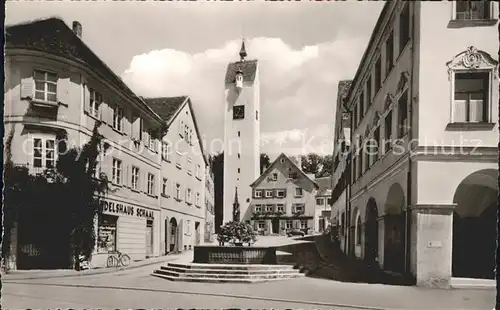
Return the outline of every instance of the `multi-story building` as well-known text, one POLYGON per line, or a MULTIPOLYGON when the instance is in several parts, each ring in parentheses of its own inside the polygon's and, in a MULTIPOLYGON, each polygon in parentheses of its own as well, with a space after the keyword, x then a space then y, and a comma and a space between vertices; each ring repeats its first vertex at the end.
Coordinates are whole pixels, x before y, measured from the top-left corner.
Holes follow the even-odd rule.
POLYGON ((334 147, 332 159, 333 160, 332 185, 332 204, 331 208, 332 240, 338 241, 342 250, 347 253, 346 243, 347 244, 346 218, 346 207, 348 204, 348 192, 350 188, 350 169, 348 166, 350 142, 351 142, 351 117, 343 103, 352 81, 348 80, 344 80, 339 82, 337 94, 335 127, 334 132, 334 147))
POLYGON ((196 119, 190 98, 186 96, 178 97, 156 98, 144 99, 148 104, 167 123, 168 131, 162 138, 160 189, 161 220, 164 224, 160 240, 162 252, 166 253, 192 249, 193 245, 199 245, 204 235, 205 219, 205 179, 208 162, 205 156, 196 119))
POLYGON ((332 188, 332 176, 316 178, 313 180, 318 184, 319 188, 316 194, 316 204, 314 220, 314 231, 318 232, 322 232, 330 225, 331 211, 331 206, 332 198, 331 200, 332 188))
POLYGON ((391 1, 386 3, 376 25, 346 98, 345 105, 352 116, 352 158, 351 181, 346 221, 354 231, 349 236, 353 241, 355 256, 377 264, 383 269, 412 276, 418 285, 448 287, 457 278, 474 278, 493 279, 495 263, 495 212, 497 191, 498 99, 498 63, 491 55, 497 54, 497 29, 498 3, 493 1, 429 2, 391 1))
POLYGON ((233 204, 237 191, 240 205, 240 220, 249 220, 252 212, 249 208, 252 193, 249 185, 259 176, 260 160, 260 88, 258 64, 257 60, 246 60, 247 53, 243 41, 240 52, 240 61, 230 63, 227 68, 225 79, 225 111, 224 159, 223 224, 233 220, 233 204))
POLYGON ((205 206, 206 210, 205 217, 205 234, 204 241, 208 243, 212 243, 215 230, 215 204, 214 200, 215 198, 214 175, 212 169, 212 159, 210 155, 206 155, 209 156, 209 167, 206 171, 205 182, 205 206))
MULTIPOLYGON (((32 173, 37 173, 47 168, 54 168, 63 140, 68 148, 80 146, 90 139, 95 122, 102 122, 99 131, 105 138, 110 147, 106 154, 102 153, 96 174, 104 172, 110 181, 110 190, 104 199, 104 215, 98 220, 98 238, 93 263, 99 264, 100 254, 117 249, 126 253, 134 260, 160 255, 159 243, 154 242, 159 236, 161 224, 158 199, 160 162, 157 137, 152 135, 149 129, 163 126, 162 119, 142 100, 133 93, 82 41, 82 26, 74 21, 72 30, 60 19, 51 18, 13 26, 6 28, 6 67, 4 123, 6 132, 14 131, 13 139, 12 160, 14 164, 27 165, 32 173), (136 180, 129 173, 134 166, 138 172, 136 180)), ((19 222, 15 243, 19 268, 34 267, 39 257, 38 253, 45 253, 41 247, 40 232, 30 231, 27 216, 25 222, 19 222)))
MULTIPOLYGON (((96 175, 107 174, 110 189, 102 199, 104 214, 96 220, 97 240, 91 263, 95 266, 105 265, 109 252, 118 250, 129 255, 133 261, 161 255, 171 250, 182 250, 198 243, 203 232, 205 211, 204 198, 206 162, 201 151, 201 144, 190 101, 187 97, 165 99, 165 107, 156 112, 144 100, 133 93, 122 81, 82 40, 82 25, 75 21, 72 29, 56 17, 7 27, 6 32, 6 66, 4 123, 7 134, 13 132, 12 160, 14 164, 27 166, 33 175, 54 167, 59 155, 69 148, 78 147, 89 141, 96 122, 102 122, 98 129, 110 148, 100 154, 96 175), (171 249, 168 236, 171 231, 176 232, 175 246, 171 249), (165 185, 179 184, 182 191, 171 189, 165 185), (176 231, 169 224, 175 219, 178 223, 176 231), (168 132, 164 136, 163 129, 168 127, 168 132)), ((12 234, 12 259, 8 268, 47 268, 43 262, 49 261, 51 253, 44 238, 44 231, 34 231, 30 227, 36 216, 26 214, 20 217, 12 234)))
POLYGON ((282 153, 275 160, 262 175, 251 184, 252 194, 251 206, 252 216, 250 221, 253 227, 261 234, 285 234, 287 229, 301 229, 305 231, 312 229, 314 224, 315 208, 315 196, 319 186, 297 166, 295 162, 282 153))

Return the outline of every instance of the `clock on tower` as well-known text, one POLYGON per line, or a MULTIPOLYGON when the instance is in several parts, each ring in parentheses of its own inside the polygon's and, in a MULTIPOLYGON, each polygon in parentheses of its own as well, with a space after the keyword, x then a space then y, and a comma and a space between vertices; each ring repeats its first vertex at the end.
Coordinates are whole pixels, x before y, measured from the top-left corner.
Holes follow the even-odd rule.
POLYGON ((233 119, 244 119, 245 110, 243 109, 246 107, 239 105, 241 106, 234 106, 233 109, 233 119))

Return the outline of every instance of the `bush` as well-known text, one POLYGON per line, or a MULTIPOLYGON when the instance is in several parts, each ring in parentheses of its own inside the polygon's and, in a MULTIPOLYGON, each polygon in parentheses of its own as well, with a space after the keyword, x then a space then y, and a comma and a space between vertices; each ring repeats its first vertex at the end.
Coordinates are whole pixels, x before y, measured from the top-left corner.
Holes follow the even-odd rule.
POLYGON ((217 240, 218 240, 220 244, 224 245, 226 243, 231 243, 233 244, 237 242, 247 243, 249 244, 253 243, 257 240, 256 235, 251 225, 246 223, 238 222, 229 222, 222 226, 217 236, 217 240))

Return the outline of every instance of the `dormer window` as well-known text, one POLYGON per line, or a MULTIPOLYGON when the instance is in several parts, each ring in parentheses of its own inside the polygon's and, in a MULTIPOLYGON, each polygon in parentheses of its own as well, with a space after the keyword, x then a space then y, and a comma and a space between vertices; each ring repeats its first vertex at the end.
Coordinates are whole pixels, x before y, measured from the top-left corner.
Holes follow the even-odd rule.
POLYGON ((243 72, 239 70, 236 73, 235 80, 236 88, 241 89, 243 86, 243 72))

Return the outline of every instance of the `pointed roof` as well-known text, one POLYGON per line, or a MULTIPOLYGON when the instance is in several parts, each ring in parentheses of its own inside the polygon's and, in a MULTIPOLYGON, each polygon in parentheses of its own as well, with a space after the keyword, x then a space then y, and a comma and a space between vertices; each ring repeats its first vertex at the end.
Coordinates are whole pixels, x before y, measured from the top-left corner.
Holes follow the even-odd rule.
POLYGON ((235 187, 235 192, 234 205, 239 204, 238 198, 238 194, 237 187, 235 187))
POLYGON ((185 106, 188 105, 195 129, 198 140, 199 145, 206 165, 209 165, 208 158, 205 152, 196 118, 192 105, 191 100, 189 96, 179 96, 175 97, 169 97, 147 98, 143 99, 151 109, 157 113, 164 121, 169 128, 174 120, 180 113, 185 106))
POLYGON ((253 82, 255 79, 257 71, 257 60, 244 60, 246 61, 241 61, 230 63, 227 68, 225 79, 226 84, 234 83, 235 81, 236 73, 239 72, 243 73, 243 80, 246 82, 253 82))
POLYGON ((241 61, 244 61, 247 55, 247 54, 245 46, 245 42, 246 41, 242 40, 242 43, 239 54, 240 56, 241 61))
POLYGON ((296 165, 296 163, 283 153, 281 153, 272 163, 252 184, 249 185, 252 187, 259 183, 267 177, 272 170, 273 167, 279 163, 280 159, 283 158, 292 164, 293 168, 294 167, 308 180, 318 189, 319 185, 312 179, 301 169, 296 165))
POLYGON ((331 195, 332 185, 332 178, 333 177, 330 176, 326 177, 316 178, 315 180, 319 186, 319 189, 317 193, 316 192, 316 196, 324 196, 331 195))

